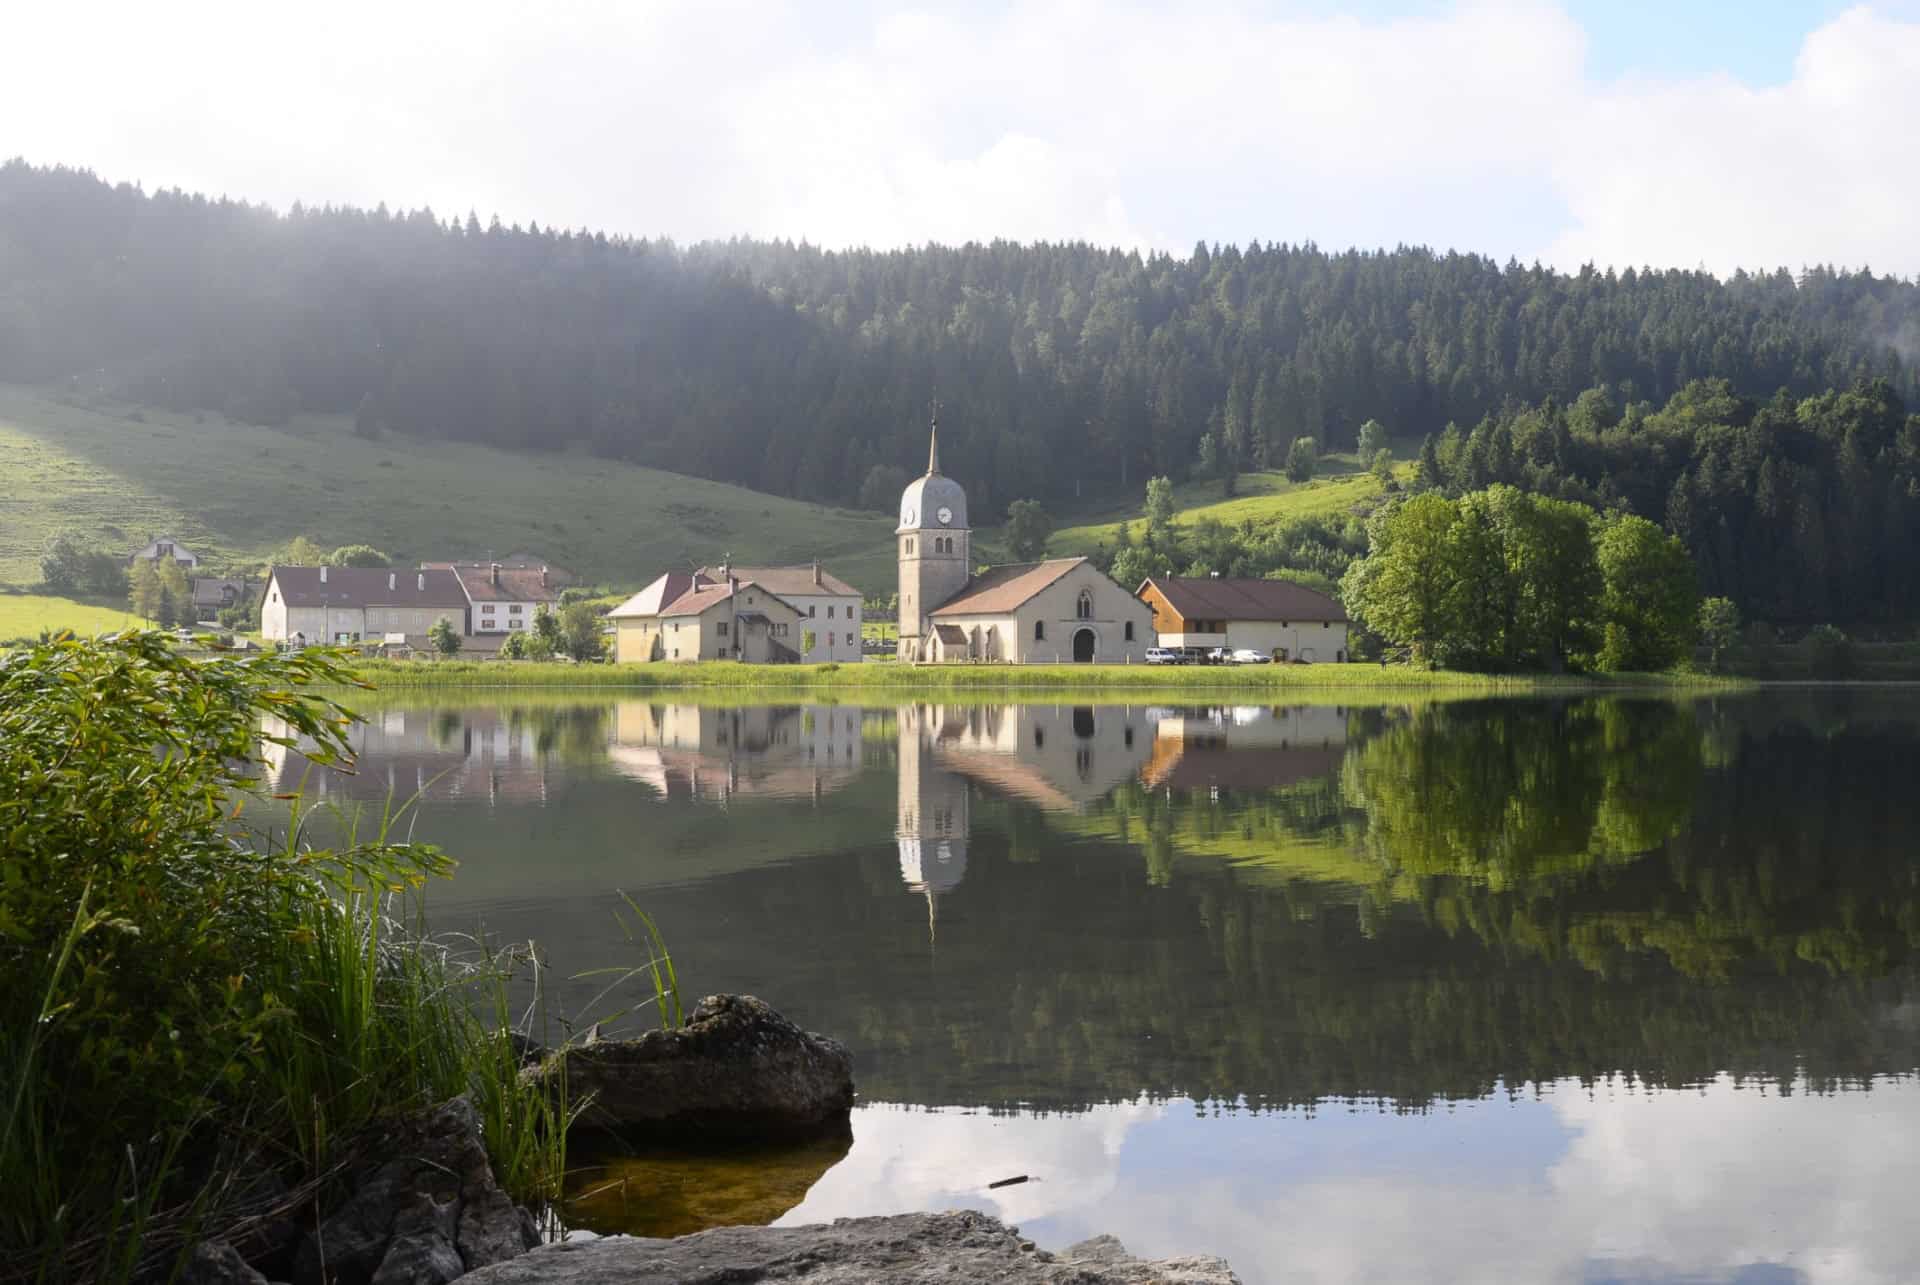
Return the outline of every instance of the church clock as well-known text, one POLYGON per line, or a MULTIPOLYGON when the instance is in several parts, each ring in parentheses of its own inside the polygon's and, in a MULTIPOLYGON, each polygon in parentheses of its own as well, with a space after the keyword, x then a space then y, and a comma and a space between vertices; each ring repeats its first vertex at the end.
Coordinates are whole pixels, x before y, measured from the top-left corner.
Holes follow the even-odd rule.
POLYGON ((953 512, 951 508, 942 505, 938 510, 936 515, 939 521, 943 526, 951 524, 953 517, 953 512))

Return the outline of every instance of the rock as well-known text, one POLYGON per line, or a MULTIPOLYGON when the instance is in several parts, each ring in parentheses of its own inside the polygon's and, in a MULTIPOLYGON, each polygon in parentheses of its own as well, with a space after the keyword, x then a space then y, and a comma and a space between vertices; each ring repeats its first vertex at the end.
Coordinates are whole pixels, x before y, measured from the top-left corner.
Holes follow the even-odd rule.
POLYGON ((498 1188, 484 1148, 480 1124, 471 1102, 462 1096, 398 1125, 376 1150, 379 1159, 348 1181, 352 1192, 303 1238, 293 1258, 294 1285, 443 1285, 475 1268, 494 1264, 524 1252, 540 1241, 530 1217, 498 1188))
POLYGON ((755 997, 723 995, 704 998, 682 1029, 650 1032, 634 1040, 601 1041, 560 1051, 532 1073, 556 1089, 563 1083, 570 1102, 588 1102, 580 1124, 642 1137, 759 1137, 794 1135, 845 1125, 853 1100, 851 1060, 845 1047, 833 1039, 803 1031, 755 997))
POLYGON ((764 1280, 797 1281, 813 1285, 917 1285, 934 1282, 991 1281, 1031 1285, 1240 1285, 1229 1265, 1215 1257, 1192 1257, 1150 1262, 1127 1257, 1111 1237, 1099 1238, 1093 1258, 1022 1250, 1018 1231, 975 1211, 838 1220, 832 1224, 793 1228, 721 1228, 671 1240, 618 1238, 550 1244, 512 1261, 470 1274, 466 1285, 701 1285, 764 1280))
POLYGON ((203 1242, 197 1245, 177 1280, 179 1285, 267 1285, 267 1278, 251 1266, 232 1245, 223 1240, 203 1242))

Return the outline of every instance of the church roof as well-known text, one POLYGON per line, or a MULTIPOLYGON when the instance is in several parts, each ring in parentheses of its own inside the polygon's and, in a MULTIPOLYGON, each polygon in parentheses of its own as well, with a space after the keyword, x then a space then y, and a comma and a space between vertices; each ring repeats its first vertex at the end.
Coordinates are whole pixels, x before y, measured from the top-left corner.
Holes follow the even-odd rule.
POLYGON ((1011 613, 1076 568, 1089 561, 1084 556, 1022 564, 1012 564, 990 568, 973 578, 958 594, 931 613, 935 617, 962 615, 993 615, 1011 613))

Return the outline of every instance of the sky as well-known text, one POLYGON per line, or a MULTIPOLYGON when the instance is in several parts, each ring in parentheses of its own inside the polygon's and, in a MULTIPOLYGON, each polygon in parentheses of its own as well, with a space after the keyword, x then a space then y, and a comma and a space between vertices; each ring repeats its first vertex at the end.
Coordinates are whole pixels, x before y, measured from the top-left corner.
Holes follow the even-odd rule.
POLYGON ((983 0, 968 4, 745 3, 740 0, 418 0, 298 6, 212 0, 186 5, 68 0, 9 13, 9 70, 0 80, 0 155, 86 167, 106 178, 270 202, 378 204, 689 241, 738 235, 884 247, 935 241, 1073 239, 1185 254, 1196 242, 1313 241, 1331 249, 1419 244, 1553 264, 1771 269, 1821 263, 1920 275, 1913 211, 1920 208, 1920 0, 1847 5, 1818 0, 1183 0, 1179 3, 983 0))

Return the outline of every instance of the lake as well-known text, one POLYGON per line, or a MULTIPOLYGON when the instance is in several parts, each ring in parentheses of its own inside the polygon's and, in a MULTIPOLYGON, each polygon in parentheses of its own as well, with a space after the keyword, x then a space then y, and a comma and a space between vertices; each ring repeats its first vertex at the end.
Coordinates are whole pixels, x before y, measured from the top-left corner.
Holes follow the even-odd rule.
POLYGON ((271 783, 349 806, 419 795, 412 832, 458 857, 458 873, 428 893, 434 929, 540 943, 548 1014, 617 1033, 654 1023, 647 983, 605 987, 647 956, 626 898, 659 924, 688 995, 748 991, 853 1049, 860 1100, 848 1138, 777 1150, 619 1157, 582 1171, 571 1218, 582 1228, 670 1235, 725 1221, 809 1222, 851 1215, 969 1206, 1002 1216, 1049 1249, 1110 1230, 1138 1254, 1223 1253, 1246 1280, 1896 1281, 1920 1278, 1920 1147, 1920 994, 1913 961, 1920 938, 1920 695, 1859 690, 1779 690, 1695 700, 1624 697, 1285 705, 1117 704, 709 705, 580 693, 473 693, 364 698, 358 774, 324 773, 277 753, 271 783))

